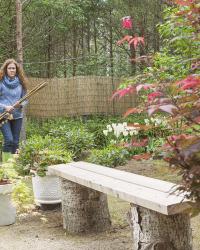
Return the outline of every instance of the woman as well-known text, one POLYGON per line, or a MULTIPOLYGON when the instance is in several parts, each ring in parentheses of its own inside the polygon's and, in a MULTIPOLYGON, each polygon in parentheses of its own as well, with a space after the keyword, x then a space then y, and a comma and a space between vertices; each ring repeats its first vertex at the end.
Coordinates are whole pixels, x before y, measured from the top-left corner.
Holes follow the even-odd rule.
POLYGON ((19 104, 18 102, 25 94, 27 90, 27 80, 22 69, 17 62, 13 59, 9 59, 5 61, 0 70, 0 113, 4 112, 6 111, 12 115, 12 119, 7 122, 1 126, 1 129, 4 139, 2 158, 3 163, 13 154, 17 153, 19 146, 19 138, 22 125, 22 119, 23 117, 22 108, 26 103, 19 104), (13 106, 15 103, 15 107, 13 106))

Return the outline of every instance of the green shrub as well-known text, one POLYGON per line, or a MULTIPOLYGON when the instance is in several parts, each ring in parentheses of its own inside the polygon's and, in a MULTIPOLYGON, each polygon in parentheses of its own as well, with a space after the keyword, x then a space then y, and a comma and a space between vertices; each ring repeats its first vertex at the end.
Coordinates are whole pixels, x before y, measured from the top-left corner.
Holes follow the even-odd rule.
POLYGON ((28 208, 32 201, 31 196, 31 190, 27 185, 26 183, 21 180, 17 182, 17 183, 14 187, 12 194, 12 199, 14 200, 15 204, 18 207, 16 208, 22 212, 26 211, 27 207, 28 208))
POLYGON ((60 129, 55 129, 50 131, 50 135, 54 137, 55 138, 60 138, 60 141, 65 149, 71 152, 72 152, 74 161, 75 160, 80 160, 82 157, 83 152, 89 150, 94 147, 94 138, 93 134, 88 132, 86 129, 82 128, 72 128, 71 130, 64 128, 58 128, 60 129))
POLYGON ((0 183, 6 183, 6 182, 10 183, 14 181, 19 178, 18 174, 14 168, 13 166, 14 164, 14 160, 10 160, 10 158, 7 162, 0 165, 0 183))
POLYGON ((44 135, 42 127, 42 121, 41 121, 38 119, 27 119, 26 126, 26 137, 27 139, 34 136, 35 135, 44 135))
POLYGON ((106 137, 103 133, 103 130, 105 126, 104 124, 100 123, 98 123, 95 121, 90 120, 86 125, 87 130, 91 133, 92 133, 94 138, 95 144, 95 148, 101 149, 109 145, 109 139, 107 135, 106 137))
POLYGON ((58 149, 50 150, 46 149, 38 152, 38 154, 34 159, 33 165, 29 167, 31 168, 31 170, 38 174, 37 175, 42 177, 46 175, 46 173, 48 166, 53 165, 64 163, 68 163, 68 162, 72 161, 72 156, 70 152, 68 151, 63 151, 62 149, 58 149))
POLYGON ((109 147, 102 149, 95 149, 91 151, 91 155, 86 159, 86 161, 97 164, 109 167, 115 167, 120 165, 124 165, 127 161, 129 157, 129 155, 128 151, 124 148, 112 146, 109 146, 109 147))
POLYGON ((12 199, 14 200, 15 204, 17 207, 17 209, 23 210, 27 204, 30 204, 31 197, 30 190, 26 184, 23 181, 22 177, 18 175, 18 174, 15 168, 14 167, 15 163, 15 159, 13 158, 14 159, 9 159, 7 162, 0 165, 0 184, 8 184, 8 183, 13 185, 12 199))
POLYGON ((61 142, 58 138, 52 138, 49 136, 45 136, 44 139, 41 135, 37 136, 35 135, 27 140, 25 143, 22 143, 20 152, 18 157, 16 161, 16 168, 19 173, 23 175, 31 174, 30 173, 31 170, 35 171, 39 176, 43 176, 46 174, 47 166, 56 164, 65 163, 66 163, 72 160, 72 155, 69 151, 65 150, 63 150, 63 146, 61 142))

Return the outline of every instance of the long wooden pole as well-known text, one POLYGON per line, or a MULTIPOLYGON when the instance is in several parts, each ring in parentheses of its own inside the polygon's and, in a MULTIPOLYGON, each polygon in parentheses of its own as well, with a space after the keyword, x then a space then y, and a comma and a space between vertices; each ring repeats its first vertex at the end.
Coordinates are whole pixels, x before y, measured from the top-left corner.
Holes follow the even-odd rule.
MULTIPOLYGON (((46 86, 47 82, 42 82, 44 83, 39 84, 34 88, 30 91, 16 103, 13 105, 14 109, 16 105, 17 107, 17 105, 22 103, 24 101, 28 99, 33 95, 46 86)), ((5 112, 7 111, 3 112, 0 116, 0 126, 2 122, 7 122, 5 121, 9 119, 9 114, 10 116, 9 112, 5 112)))

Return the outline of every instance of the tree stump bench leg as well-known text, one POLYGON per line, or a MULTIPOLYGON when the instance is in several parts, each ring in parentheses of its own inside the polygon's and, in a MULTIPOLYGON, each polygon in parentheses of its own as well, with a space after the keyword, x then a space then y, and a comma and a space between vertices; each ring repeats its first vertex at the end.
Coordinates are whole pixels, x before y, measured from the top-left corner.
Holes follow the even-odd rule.
POLYGON ((154 211, 141 207, 131 204, 131 209, 130 214, 131 218, 131 225, 133 232, 134 250, 192 250, 192 238, 190 224, 190 219, 188 214, 186 214, 164 215, 154 211))
POLYGON ((61 178, 62 198, 62 203, 63 225, 64 229, 71 233, 101 232, 107 230, 111 224, 107 201, 107 195, 102 193, 75 183, 61 178))

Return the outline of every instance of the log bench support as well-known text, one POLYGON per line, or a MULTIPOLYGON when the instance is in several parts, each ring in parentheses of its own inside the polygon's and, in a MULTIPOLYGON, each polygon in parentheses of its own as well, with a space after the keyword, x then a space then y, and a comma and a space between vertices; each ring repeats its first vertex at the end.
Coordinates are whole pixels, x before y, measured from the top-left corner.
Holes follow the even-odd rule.
POLYGON ((192 234, 190 226, 190 219, 188 214, 186 213, 171 215, 164 215, 154 211, 138 206, 131 204, 131 219, 130 223, 132 230, 133 234, 133 238, 134 248, 132 249, 141 250, 192 250, 192 234))
POLYGON ((63 223, 63 227, 70 233, 78 233, 101 232, 109 229, 111 224, 107 201, 107 195, 103 193, 94 190, 75 183, 61 178, 62 198, 62 205, 63 223))
POLYGON ((110 225, 110 217, 107 202, 107 194, 117 197, 130 203, 129 222, 132 230, 133 240, 133 250, 192 250, 192 238, 189 215, 185 212, 190 206, 190 202, 184 198, 183 194, 178 195, 171 191, 175 184, 147 177, 113 169, 94 164, 83 162, 73 162, 68 164, 62 164, 49 167, 49 174, 60 176, 62 184, 62 201, 63 225, 66 230, 71 233, 100 232, 109 229, 110 225))

